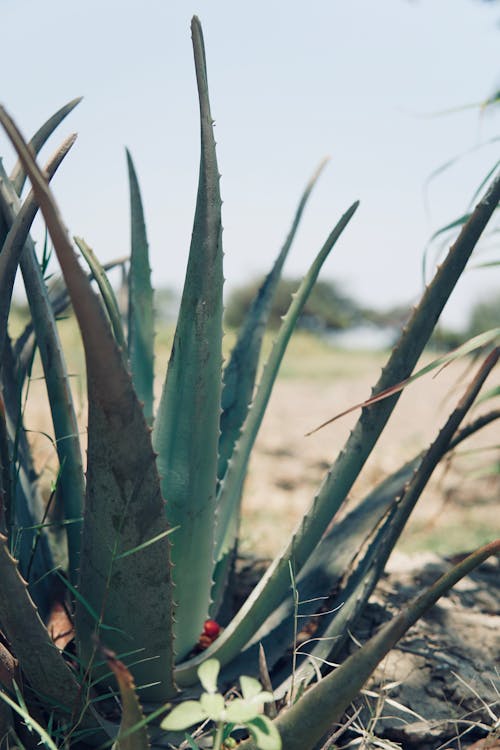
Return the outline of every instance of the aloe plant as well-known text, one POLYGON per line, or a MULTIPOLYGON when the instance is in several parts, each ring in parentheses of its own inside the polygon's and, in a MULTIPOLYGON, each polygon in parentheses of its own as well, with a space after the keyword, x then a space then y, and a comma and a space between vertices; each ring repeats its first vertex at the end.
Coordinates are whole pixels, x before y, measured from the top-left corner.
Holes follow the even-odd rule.
MULTIPOLYGON (((499 413, 459 428, 499 355, 497 347, 488 355, 433 444, 374 489, 348 516, 331 524, 376 443, 500 197, 500 178, 496 179, 471 214, 401 335, 350 437, 329 470, 308 511, 283 553, 277 557, 242 608, 219 626, 235 577, 230 575, 237 552, 242 491, 248 463, 288 341, 323 264, 356 212, 357 202, 347 209, 327 238, 293 298, 257 387, 256 376, 263 332, 281 270, 318 172, 307 186, 287 240, 257 296, 227 364, 223 365, 221 200, 203 39, 199 20, 193 18, 192 33, 201 123, 201 151, 197 204, 183 296, 164 387, 156 412, 153 407, 153 301, 144 215, 135 167, 128 152, 132 228, 128 319, 125 327, 107 275, 85 239, 70 240, 48 182, 71 144, 67 142, 42 172, 33 157, 77 101, 60 110, 27 145, 3 107, 0 119, 20 158, 10 178, 0 171, 0 356, 1 376, 0 443, 2 507, 0 517, 0 618, 6 662, 20 665, 23 690, 15 694, 12 677, 0 676, 8 706, 16 694, 21 716, 31 710, 50 727, 56 740, 93 744, 117 737, 118 745, 147 746, 145 727, 182 698, 182 690, 196 691, 200 666, 215 658, 220 666, 219 685, 232 686, 240 675, 260 676, 286 706, 274 721, 288 748, 312 748, 334 717, 340 716, 381 658, 413 622, 460 577, 500 548, 500 542, 491 543, 454 569, 327 678, 310 687, 296 703, 297 690, 313 683, 315 673, 304 656, 284 658, 294 647, 296 600, 308 600, 300 615, 316 616, 319 596, 328 597, 331 613, 321 617, 320 639, 310 658, 329 660, 364 607, 409 516, 436 465, 449 449, 499 413), (88 398, 87 467, 84 475, 74 407, 54 309, 29 233, 38 206, 46 222, 83 340, 88 398), (60 467, 54 493, 65 551, 55 550, 22 422, 22 393, 34 352, 32 330, 41 356, 60 467), (31 308, 32 328, 16 342, 6 332, 16 266, 21 266, 31 308), (52 641, 47 626, 61 603, 75 635, 62 653, 52 641), (115 674, 121 691, 123 715, 120 725, 112 720, 115 704, 105 700, 115 693, 115 674), (95 291, 74 249, 78 248, 98 285, 95 291), (23 203, 19 197, 27 176, 33 189, 23 203), (315 728, 304 718, 313 700, 315 728), (53 562, 67 557, 66 568, 53 562)), ((477 345, 497 340, 497 331, 481 337, 477 345)))

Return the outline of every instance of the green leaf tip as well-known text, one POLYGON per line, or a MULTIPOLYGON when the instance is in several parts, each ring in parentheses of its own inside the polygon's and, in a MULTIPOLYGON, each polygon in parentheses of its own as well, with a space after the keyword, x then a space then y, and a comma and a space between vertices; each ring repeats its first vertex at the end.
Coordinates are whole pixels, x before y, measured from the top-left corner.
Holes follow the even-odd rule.
POLYGON ((162 481, 162 492, 167 501, 167 515, 169 523, 180 528, 172 538, 171 549, 175 590, 175 640, 178 659, 186 657, 196 644, 208 614, 211 600, 216 496, 218 442, 219 438, 221 393, 223 288, 221 203, 216 152, 206 79, 206 66, 201 27, 193 24, 193 45, 199 102, 201 143, 198 191, 187 270, 171 356, 153 431, 153 447, 158 453, 157 465, 162 481))

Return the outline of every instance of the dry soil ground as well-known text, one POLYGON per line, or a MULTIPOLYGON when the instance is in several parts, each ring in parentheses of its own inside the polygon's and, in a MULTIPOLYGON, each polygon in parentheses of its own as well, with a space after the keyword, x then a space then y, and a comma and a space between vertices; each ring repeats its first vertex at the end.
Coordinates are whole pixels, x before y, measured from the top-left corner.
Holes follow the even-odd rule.
MULTIPOLYGON (((293 337, 258 437, 244 491, 241 552, 266 557, 279 552, 312 500, 327 469, 341 448, 358 416, 357 410, 307 438, 305 433, 346 408, 368 397, 387 355, 383 353, 349 352, 335 350, 312 335, 300 333, 293 337)), ((467 550, 500 534, 499 490, 500 476, 478 477, 484 469, 499 464, 500 426, 498 421, 462 444, 459 455, 439 470, 422 497, 401 543, 406 552, 429 549, 445 554, 467 550)), ((351 494, 353 501, 431 442, 462 393, 475 368, 471 361, 457 361, 435 374, 427 375, 413 383, 403 394, 387 427, 351 494)), ((31 381, 26 423, 37 446, 39 466, 53 461, 54 448, 42 433, 48 431, 46 415, 41 407, 45 398, 43 381, 35 379, 31 381)), ((73 321, 66 321, 62 330, 64 349, 70 352, 70 369, 75 375, 73 382, 78 402, 83 405, 83 362, 75 342, 77 336, 73 321)), ((159 397, 169 354, 171 333, 158 336, 157 359, 158 376, 157 391, 159 397)), ((500 405, 498 398, 479 406, 474 415, 500 405)), ((81 425, 84 432, 85 410, 81 405, 81 425)), ((272 342, 266 338, 264 358, 272 342)), ((226 345, 231 346, 231 336, 226 336, 226 345)), ((496 384, 494 376, 486 389, 496 384)))
MULTIPOLYGON (((285 369, 284 375, 277 383, 257 443, 245 489, 243 520, 243 550, 270 556, 278 551, 310 503, 329 465, 336 457, 358 416, 358 411, 344 417, 309 437, 305 433, 346 408, 368 397, 384 360, 383 354, 366 355, 326 351, 322 370, 317 377, 285 369), (332 375, 328 378, 328 359, 332 375)), ((460 451, 448 465, 439 469, 420 501, 401 544, 406 551, 432 549, 442 554, 463 551, 492 538, 500 532, 499 477, 478 476, 497 462, 500 428, 497 422, 461 445, 460 451)), ((412 384, 403 394, 385 431, 351 494, 353 501, 431 442, 475 370, 470 363, 459 362, 449 366, 436 376, 428 375, 412 384)), ((483 405, 483 409, 492 408, 494 401, 483 405)), ((302 368, 307 369, 307 362, 302 362, 302 368)))

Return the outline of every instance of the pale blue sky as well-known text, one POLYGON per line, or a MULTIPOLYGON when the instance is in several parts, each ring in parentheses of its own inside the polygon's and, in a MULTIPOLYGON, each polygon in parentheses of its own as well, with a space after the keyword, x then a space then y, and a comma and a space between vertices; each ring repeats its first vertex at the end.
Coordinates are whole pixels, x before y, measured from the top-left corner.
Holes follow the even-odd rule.
MULTIPOLYGON (((319 160, 328 153, 332 159, 315 192, 286 269, 287 276, 303 273, 339 216, 356 198, 361 208, 324 269, 323 278, 333 278, 366 304, 380 306, 413 301, 421 287, 421 257, 430 232, 463 212, 475 187, 498 156, 498 143, 473 154, 429 186, 427 213, 422 192, 428 175, 444 161, 499 134, 500 111, 482 116, 474 109, 439 117, 424 116, 487 98, 500 84, 500 5, 463 0, 346 0, 276 1, 194 0, 193 4, 172 0, 0 0, 3 70, 0 99, 28 137, 63 102, 82 94, 84 101, 61 128, 59 138, 75 130, 79 140, 53 183, 70 232, 85 237, 103 261, 128 252, 128 198, 124 146, 131 149, 143 191, 155 285, 181 286, 187 258, 196 190, 199 146, 196 96, 189 27, 191 14, 199 14, 204 28, 212 103, 222 178, 225 266, 228 287, 267 271, 285 236, 301 190, 319 160)), ((459 323, 473 300, 500 286, 500 270, 470 272, 460 286, 446 316, 449 323, 459 323)), ((0 149, 9 168, 13 155, 1 134, 0 149)), ((490 258, 499 254, 490 241, 490 258)))

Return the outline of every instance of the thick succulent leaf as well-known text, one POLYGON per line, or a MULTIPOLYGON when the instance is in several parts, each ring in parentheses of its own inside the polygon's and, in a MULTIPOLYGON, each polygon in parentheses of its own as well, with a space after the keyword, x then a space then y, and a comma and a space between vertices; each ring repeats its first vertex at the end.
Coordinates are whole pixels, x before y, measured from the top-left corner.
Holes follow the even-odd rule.
MULTIPOLYGON (((304 616, 313 616, 325 602, 326 598, 338 590, 344 576, 352 565, 356 551, 362 548, 373 529, 382 521, 388 510, 401 495, 416 469, 421 459, 421 454, 405 464, 376 487, 326 533, 295 580, 299 599, 299 611, 302 623, 306 623, 304 616)), ((272 613, 253 637, 249 645, 224 668, 222 675, 224 685, 232 684, 241 673, 255 673, 260 645, 264 647, 268 668, 273 671, 276 686, 288 679, 290 672, 288 663, 281 671, 273 669, 294 640, 294 615, 295 603, 293 593, 290 588, 287 597, 272 613)))
POLYGON ((16 562, 9 553, 7 538, 0 534, 0 623, 25 674, 33 690, 44 697, 53 705, 71 711, 77 708, 81 703, 80 687, 69 667, 52 641, 38 614, 28 593, 26 584, 19 574, 16 562))
MULTIPOLYGON (((31 361, 32 355, 35 345, 35 339, 33 335, 34 328, 32 321, 28 321, 23 330, 16 340, 13 349, 22 372, 25 372, 27 362, 31 361)), ((48 293, 54 316, 56 319, 67 311, 70 304, 70 298, 62 276, 56 276, 48 285, 48 293)), ((128 257, 124 256, 100 265, 105 273, 117 267, 122 267, 128 261, 128 257)), ((95 280, 94 274, 91 272, 87 275, 90 281, 95 280)))
MULTIPOLYGON (((352 487, 385 426, 399 398, 397 394, 364 409, 346 444, 323 482, 310 511, 306 515, 283 554, 275 560, 234 619, 217 640, 205 653, 206 657, 217 657, 222 665, 233 659, 282 600, 289 582, 289 563, 293 566, 296 576, 305 563, 352 487)), ((415 310, 379 379, 374 389, 374 395, 409 377, 432 332, 442 310, 500 199, 500 175, 494 182, 472 214, 415 310)), ((196 657, 177 670, 179 684, 192 684, 196 679, 196 657)))
POLYGON ((128 304, 128 353, 134 385, 140 401, 144 403, 144 411, 147 422, 152 425, 153 417, 154 353, 154 322, 153 295, 146 229, 142 202, 139 185, 131 155, 126 150, 130 189, 131 243, 130 270, 128 280, 129 299, 128 304))
MULTIPOLYGON (((48 139, 58 126, 75 107, 83 100, 81 96, 70 101, 60 109, 45 122, 34 135, 28 145, 36 156, 48 139)), ((20 195, 23 189, 26 177, 26 173, 21 161, 19 160, 12 171, 10 177, 12 183, 17 194, 20 195)))
POLYGON ((95 648, 93 637, 103 624, 107 626, 102 639, 118 653, 140 650, 141 661, 132 668, 136 684, 156 683, 142 692, 150 700, 164 700, 173 693, 171 639, 171 589, 168 539, 161 534, 168 528, 149 430, 121 354, 101 305, 77 259, 48 185, 12 121, 0 107, 0 120, 12 141, 29 176, 61 266, 81 330, 86 356, 89 411, 87 488, 76 626, 81 656, 85 664, 92 662, 95 648), (121 553, 141 545, 158 535, 159 540, 133 555, 117 557, 121 553), (91 610, 99 614, 97 623, 91 614, 91 610))
MULTIPOLYGON (((87 695, 62 655, 55 645, 41 620, 28 592, 26 583, 19 573, 16 562, 9 552, 7 538, 0 534, 0 623, 3 631, 18 660, 29 687, 38 699, 67 721, 77 718, 79 726, 84 732, 91 732, 97 745, 109 738, 108 724, 100 718, 91 705, 86 702, 87 695)), ((13 709, 22 715, 16 706, 9 703, 13 709)), ((4 700, 8 697, 2 694, 4 700)))
MULTIPOLYGON (((2 359, 2 354, 7 328, 7 324, 16 273, 27 238, 38 208, 32 191, 21 208, 13 185, 9 180, 0 161, 0 198, 1 214, 8 232, 0 252, 0 333, 0 363, 2 359)), ((75 141, 76 136, 70 136, 57 151, 46 166, 46 175, 50 180, 75 141)))
POLYGON ((12 483, 10 454, 9 445, 5 406, 1 390, 0 391, 0 533, 7 534, 9 522, 10 510, 14 506, 12 495, 12 483))
MULTIPOLYGON (((283 746, 289 750, 311 750, 332 725, 340 720, 343 714, 379 663, 411 626, 451 588, 460 580, 488 558, 500 551, 500 539, 477 550, 445 574, 432 586, 416 599, 407 605, 402 613, 389 622, 360 649, 308 691, 289 709, 276 719, 275 725, 281 736, 283 746)), ((257 746, 251 739, 240 744, 241 750, 257 750, 257 746)))
POLYGON ((8 227, 4 219, 3 214, 0 210, 0 247, 2 246, 4 242, 8 232, 8 227))
POLYGON ((118 303, 115 294, 104 269, 92 250, 82 238, 74 237, 75 243, 82 254, 91 271, 91 277, 96 280, 108 316, 118 345, 125 355, 126 349, 125 338, 118 303))
POLYGON ((219 448, 218 479, 222 479, 247 414, 249 405, 252 398, 263 336, 269 317, 275 292, 281 276, 282 269, 294 239, 309 197, 327 161, 323 160, 308 183, 297 208, 291 228, 273 267, 264 280, 251 305, 239 331, 237 340, 223 374, 221 429, 219 448))
POLYGON ((217 518, 215 548, 215 557, 217 564, 214 572, 213 603, 211 614, 217 613, 223 597, 228 575, 228 571, 233 559, 239 526, 240 506, 243 485, 251 452, 263 418, 284 355, 297 321, 312 290, 323 264, 356 210, 359 203, 355 203, 342 217, 327 239, 293 298, 278 335, 255 395, 254 401, 248 410, 248 417, 239 441, 228 465, 225 477, 219 488, 217 503, 217 518))
POLYGON ((10 744, 11 739, 13 740, 11 733, 14 728, 14 717, 11 708, 8 704, 9 703, 2 700, 6 693, 0 690, 0 732, 5 742, 10 744))
POLYGON ((170 524, 180 527, 172 537, 172 555, 176 610, 176 653, 183 658, 197 642, 208 613, 212 581, 217 453, 219 433, 222 354, 222 275, 221 204, 212 117, 210 113, 202 32, 198 19, 193 18, 192 33, 200 108, 201 132, 201 154, 198 193, 187 273, 168 371, 154 428, 154 445, 158 455, 158 465, 170 524))
POLYGON ((309 436, 344 416, 360 408, 367 407, 393 395, 399 393, 415 381, 437 368, 443 368, 457 359, 464 357, 472 352, 484 349, 487 346, 497 341, 500 337, 500 328, 494 328, 469 339, 457 348, 447 353, 436 358, 403 381, 392 386, 361 402, 349 407, 326 421, 306 434, 309 436))
MULTIPOLYGON (((321 665, 323 660, 336 661, 351 628, 364 607, 382 574, 388 559, 429 479, 438 464, 447 451, 459 425, 473 404, 487 377, 499 359, 500 350, 496 349, 486 359, 429 449, 424 453, 412 477, 400 495, 394 499, 382 524, 374 527, 372 532, 359 548, 359 553, 344 575, 344 579, 341 589, 329 603, 329 608, 335 613, 328 627, 323 627, 317 635, 322 637, 312 647, 304 650, 312 656, 307 658, 307 664, 294 675, 296 681, 310 681, 316 673, 310 662, 321 665)), ((278 696, 284 694, 291 681, 287 680, 277 691, 278 696)), ((328 624, 328 618, 321 618, 323 625, 328 624)))
MULTIPOLYGON (((58 501, 62 504, 68 551, 70 579, 75 583, 79 566, 81 523, 85 485, 77 421, 65 362, 60 342, 55 319, 29 230, 38 208, 32 191, 22 207, 11 183, 5 181, 0 165, 0 192, 3 204, 4 216, 12 225, 0 257, 0 264, 5 252, 6 260, 20 256, 20 264, 32 317, 37 343, 41 358, 52 416, 60 469, 57 493, 58 501)), ((47 166, 46 173, 49 178, 53 175, 74 141, 73 137, 66 141, 54 155, 47 166)), ((2 285, 0 268, 0 288, 2 285)))
POLYGON ((149 750, 150 745, 142 708, 137 695, 133 677, 122 661, 118 660, 113 653, 106 652, 108 666, 114 674, 119 686, 121 701, 121 719, 118 735, 113 746, 115 750, 149 750))
POLYGON ((8 494, 4 497, 6 518, 6 526, 9 531, 10 551, 19 561, 20 570, 30 587, 30 593, 44 619, 50 610, 52 577, 50 573, 55 567, 47 536, 40 524, 43 518, 45 505, 31 458, 30 449, 22 424, 21 390, 16 375, 16 363, 8 340, 4 353, 1 384, 3 404, 2 443, 2 463, 8 494))
POLYGON ((233 549, 235 529, 234 519, 238 512, 242 488, 251 452, 267 406, 285 351, 298 319, 317 278, 324 262, 354 214, 358 206, 356 201, 341 218, 327 239, 310 268, 292 301, 283 322, 260 381, 253 403, 250 408, 243 432, 233 454, 218 496, 216 540, 215 552, 217 561, 233 549))

